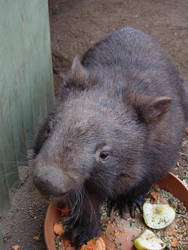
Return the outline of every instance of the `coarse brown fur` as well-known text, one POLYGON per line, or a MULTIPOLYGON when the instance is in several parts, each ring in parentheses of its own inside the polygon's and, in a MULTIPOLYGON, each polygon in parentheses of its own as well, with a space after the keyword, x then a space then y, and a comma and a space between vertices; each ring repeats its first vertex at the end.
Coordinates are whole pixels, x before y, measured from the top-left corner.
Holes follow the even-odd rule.
POLYGON ((166 175, 176 162, 188 116, 188 106, 184 88, 184 84, 174 64, 164 49, 160 47, 157 41, 150 36, 140 31, 130 28, 124 28, 113 33, 92 47, 84 55, 81 62, 75 57, 72 67, 60 89, 58 98, 53 110, 41 128, 36 138, 34 149, 36 155, 33 161, 34 168, 34 181, 39 190, 49 195, 55 196, 62 200, 69 205, 71 212, 70 216, 66 223, 66 232, 73 245, 79 246, 100 233, 100 215, 99 208, 102 201, 107 198, 110 200, 111 205, 118 209, 122 215, 128 205, 133 213, 136 205, 141 205, 143 195, 153 184, 166 175))

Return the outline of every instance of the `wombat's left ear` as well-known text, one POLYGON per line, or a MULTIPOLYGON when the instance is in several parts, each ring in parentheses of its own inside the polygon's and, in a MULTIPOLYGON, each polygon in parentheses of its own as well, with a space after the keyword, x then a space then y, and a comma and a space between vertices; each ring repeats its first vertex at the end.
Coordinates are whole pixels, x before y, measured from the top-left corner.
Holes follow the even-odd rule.
POLYGON ((140 109, 140 110, 145 121, 148 123, 156 121, 156 122, 160 120, 163 116, 166 112, 167 113, 170 107, 172 99, 170 97, 162 96, 161 97, 157 97, 153 99, 152 98, 146 101, 146 103, 141 106, 140 109))
POLYGON ((147 123, 150 123, 160 121, 163 116, 167 113, 170 107, 172 100, 170 97, 164 96, 154 97, 145 96, 134 91, 128 91, 126 97, 126 99, 128 102, 130 104, 135 108, 141 119, 147 123))

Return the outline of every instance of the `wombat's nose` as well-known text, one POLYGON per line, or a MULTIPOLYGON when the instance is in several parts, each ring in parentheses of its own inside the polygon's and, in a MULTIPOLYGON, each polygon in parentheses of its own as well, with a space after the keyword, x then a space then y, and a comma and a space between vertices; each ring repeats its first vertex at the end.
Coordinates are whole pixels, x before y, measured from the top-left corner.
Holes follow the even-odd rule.
POLYGON ((63 194, 67 191, 64 185, 65 185, 64 177, 62 172, 61 169, 59 169, 53 166, 39 166, 34 169, 33 177, 35 186, 36 186, 41 193, 46 195, 59 196, 63 194))

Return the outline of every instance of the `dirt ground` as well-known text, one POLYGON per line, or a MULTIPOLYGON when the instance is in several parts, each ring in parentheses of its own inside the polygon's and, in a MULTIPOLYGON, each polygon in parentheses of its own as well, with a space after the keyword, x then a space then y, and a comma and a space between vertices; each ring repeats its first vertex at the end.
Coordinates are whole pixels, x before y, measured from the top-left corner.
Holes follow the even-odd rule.
MULTIPOLYGON (((71 65, 72 60, 75 55, 82 55, 91 45, 105 36, 105 35, 114 30, 126 26, 130 26, 144 31, 156 37, 160 42, 169 52, 177 64, 184 78, 188 83, 188 0, 160 0, 156 1, 150 0, 56 0, 49 0, 50 24, 51 31, 54 83, 56 88, 63 79, 65 73, 71 65)), ((47 202, 39 198, 39 194, 32 185, 31 169, 28 167, 20 167, 21 183, 18 189, 11 191, 12 207, 9 211, 4 212, 0 214, 0 220, 4 242, 4 250, 10 250, 12 245, 16 244, 20 245, 20 250, 44 250, 45 246, 43 236, 43 223, 47 206, 47 202), (32 238, 39 235, 39 240, 37 241, 32 238)), ((188 138, 185 137, 180 158, 174 170, 179 177, 185 181, 188 176, 187 170, 188 162, 188 138)))

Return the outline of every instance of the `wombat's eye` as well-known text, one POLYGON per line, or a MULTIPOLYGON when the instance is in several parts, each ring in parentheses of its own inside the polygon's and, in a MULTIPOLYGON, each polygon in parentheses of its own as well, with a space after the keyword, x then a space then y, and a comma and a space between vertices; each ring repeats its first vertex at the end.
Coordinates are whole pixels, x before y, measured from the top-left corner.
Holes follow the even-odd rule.
POLYGON ((105 151, 100 152, 100 155, 99 156, 102 161, 103 159, 103 161, 108 159, 109 157, 109 152, 105 151))

